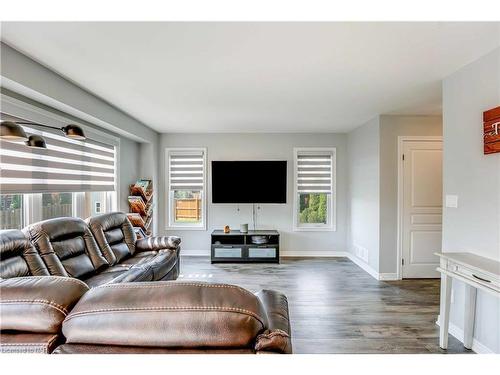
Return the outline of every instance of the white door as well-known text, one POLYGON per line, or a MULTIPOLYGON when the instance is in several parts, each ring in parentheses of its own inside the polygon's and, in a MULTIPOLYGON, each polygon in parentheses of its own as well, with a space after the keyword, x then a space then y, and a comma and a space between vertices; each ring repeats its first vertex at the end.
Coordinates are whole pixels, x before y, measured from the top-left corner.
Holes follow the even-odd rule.
POLYGON ((403 141, 402 194, 402 231, 401 235, 402 253, 402 278, 436 278, 440 275, 436 270, 439 260, 433 253, 440 252, 442 233, 442 140, 419 140, 417 141, 403 141))

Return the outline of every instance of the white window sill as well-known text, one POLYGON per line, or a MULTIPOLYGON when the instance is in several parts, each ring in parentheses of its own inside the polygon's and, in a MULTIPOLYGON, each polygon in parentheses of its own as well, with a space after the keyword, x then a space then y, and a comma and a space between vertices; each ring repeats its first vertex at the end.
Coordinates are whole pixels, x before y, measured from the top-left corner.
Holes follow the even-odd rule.
POLYGON ((178 225, 180 226, 169 226, 165 227, 165 230, 170 231, 180 230, 185 231, 205 231, 207 230, 206 226, 184 226, 178 225))
POLYGON ((324 226, 326 227, 309 227, 303 226, 305 227, 299 227, 295 226, 293 229, 293 231, 298 232, 336 232, 336 227, 324 226))

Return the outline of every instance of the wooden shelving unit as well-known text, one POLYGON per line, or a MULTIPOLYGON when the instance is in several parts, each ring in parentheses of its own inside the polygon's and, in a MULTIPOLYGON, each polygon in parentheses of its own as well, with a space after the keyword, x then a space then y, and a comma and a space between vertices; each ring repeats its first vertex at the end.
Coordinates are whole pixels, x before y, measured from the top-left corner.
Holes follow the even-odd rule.
POLYGON ((154 210, 153 201, 153 184, 151 179, 139 179, 134 185, 130 185, 130 194, 128 197, 130 211, 127 215, 133 226, 138 238, 144 238, 152 235, 153 208, 154 210))

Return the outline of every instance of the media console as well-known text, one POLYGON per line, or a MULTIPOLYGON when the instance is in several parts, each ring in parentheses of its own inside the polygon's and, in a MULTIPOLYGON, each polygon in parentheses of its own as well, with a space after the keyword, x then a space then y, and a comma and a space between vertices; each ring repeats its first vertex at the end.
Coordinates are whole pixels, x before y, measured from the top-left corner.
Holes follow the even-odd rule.
POLYGON ((211 235, 211 263, 242 263, 247 262, 266 263, 279 263, 279 232, 274 230, 263 230, 249 231, 246 233, 232 230, 228 234, 221 230, 214 230, 211 235), (252 239, 255 235, 265 239, 265 243, 254 243, 259 241, 253 241, 252 239))

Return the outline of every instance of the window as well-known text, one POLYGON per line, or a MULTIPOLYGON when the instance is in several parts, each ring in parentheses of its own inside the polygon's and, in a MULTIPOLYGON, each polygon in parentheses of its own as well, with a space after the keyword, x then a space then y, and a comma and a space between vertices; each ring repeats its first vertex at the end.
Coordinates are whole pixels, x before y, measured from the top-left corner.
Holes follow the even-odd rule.
MULTIPOLYGON (((95 130, 86 128, 87 140, 78 140, 67 138, 57 131, 43 130, 31 125, 22 125, 27 135, 40 135, 46 140, 47 148, 30 148, 22 143, 0 139, 0 225, 0 229, 20 229, 35 222, 57 217, 70 216, 86 218, 97 213, 95 207, 102 213, 116 209, 116 171, 118 139, 95 130)), ((23 119, 0 113, 1 120, 24 121, 34 121, 58 127, 69 123, 67 119, 43 115, 41 109, 32 113, 33 118, 23 119)), ((6 101, 6 106, 14 112, 18 109, 13 103, 6 101)))
POLYGON ((166 164, 168 168, 168 228, 206 229, 205 210, 206 193, 205 184, 206 156, 206 149, 166 149, 166 164))
POLYGON ((335 230, 335 204, 336 200, 335 191, 335 148, 296 148, 294 151, 295 187, 294 202, 294 230, 301 231, 335 230))
POLYGON ((23 195, 19 194, 9 194, 5 195, 0 195, 0 229, 22 229, 24 224, 23 215, 23 195))
POLYGON ((57 217, 64 217, 73 216, 73 193, 46 193, 42 195, 42 220, 50 219, 57 217))

